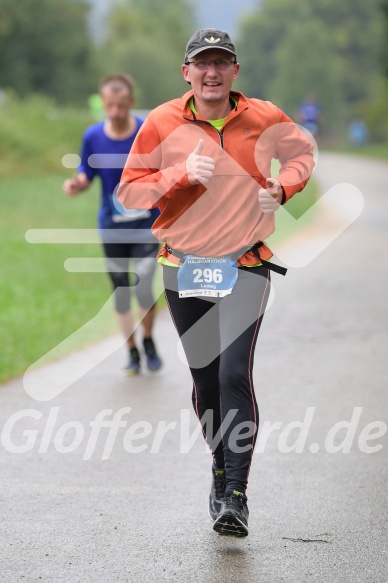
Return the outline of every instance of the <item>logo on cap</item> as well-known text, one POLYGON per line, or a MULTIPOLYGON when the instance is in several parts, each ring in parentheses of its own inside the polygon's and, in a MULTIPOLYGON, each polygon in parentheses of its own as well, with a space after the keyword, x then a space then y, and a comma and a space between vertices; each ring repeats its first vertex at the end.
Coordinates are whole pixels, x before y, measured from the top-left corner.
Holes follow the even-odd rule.
POLYGON ((204 37, 206 38, 204 40, 209 43, 214 44, 215 44, 221 40, 220 38, 215 39, 213 36, 209 38, 204 37))

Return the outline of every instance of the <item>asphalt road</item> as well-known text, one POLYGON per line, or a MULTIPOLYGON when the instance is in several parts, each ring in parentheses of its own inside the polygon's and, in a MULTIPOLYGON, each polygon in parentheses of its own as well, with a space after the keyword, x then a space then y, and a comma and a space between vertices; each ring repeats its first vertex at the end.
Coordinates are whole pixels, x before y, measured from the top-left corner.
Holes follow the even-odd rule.
MULTIPOLYGON (((2 583, 120 583, 176 582, 249 583, 386 583, 388 548, 386 534, 387 486, 387 363, 388 329, 387 292, 388 164, 329 154, 321 155, 316 174, 326 191, 340 183, 349 183, 361 191, 365 204, 362 214, 338 237, 336 214, 319 209, 316 226, 294 240, 295 249, 311 250, 326 228, 335 235, 306 266, 290 269, 286 277, 274 276, 275 301, 265 316, 256 352, 254 377, 261 418, 261 431, 249 482, 250 534, 246 540, 223 538, 213 532, 207 512, 211 459, 202 442, 191 406, 191 381, 187 368, 177 355, 177 337, 167 312, 160 313, 155 334, 166 365, 158 376, 129 379, 120 375, 126 353, 116 336, 32 373, 25 389, 20 378, 0 388, 0 417, 2 426, 0 516, 0 579, 2 583)), ((346 186, 336 187, 340 197, 346 186)))

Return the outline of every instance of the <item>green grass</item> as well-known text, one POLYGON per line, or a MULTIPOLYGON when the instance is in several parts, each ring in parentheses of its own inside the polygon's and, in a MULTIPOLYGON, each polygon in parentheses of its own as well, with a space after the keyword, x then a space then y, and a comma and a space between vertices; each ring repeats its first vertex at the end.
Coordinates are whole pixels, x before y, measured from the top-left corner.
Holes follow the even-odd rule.
POLYGON ((0 105, 0 175, 8 176, 12 174, 39 174, 43 172, 54 172, 63 170, 62 163, 62 157, 69 153, 78 153, 80 136, 84 130, 93 120, 88 111, 71 108, 58 108, 50 99, 39 96, 32 96, 24 100, 18 98, 11 93, 6 93, 5 102, 0 105))
POLYGON ((297 194, 287 202, 284 206, 287 210, 295 219, 299 219, 312 205, 317 199, 319 194, 319 190, 317 182, 312 178, 308 183, 303 191, 297 194))
MULTIPOLYGON (((34 244, 26 242, 25 233, 32 229, 82 228, 95 229, 99 194, 97 182, 88 192, 69 200, 62 192, 62 182, 67 175, 63 173, 53 175, 2 179, 0 190, 3 211, 0 217, 0 243, 2 251, 2 277, 0 281, 0 312, 1 316, 0 337, 0 382, 21 374, 31 365, 94 318, 111 296, 111 286, 106 273, 69 273, 64 268, 64 262, 68 257, 93 258, 103 257, 101 244, 34 244)), ((91 332, 74 335, 56 357, 93 342, 117 330, 112 308, 106 312, 91 332)), ((158 297, 161 292, 161 285, 155 277, 155 291, 158 297)))
MULTIPOLYGON (((282 208, 288 211, 290 217, 284 212, 275 214, 275 223, 276 227, 274 232, 266 241, 270 248, 278 244, 302 229, 311 221, 311 217, 306 217, 305 213, 317 200, 319 196, 319 190, 318 183, 311 177, 305 188, 300 192, 293 196, 282 208), (291 217, 298 221, 289 220, 291 217)), ((280 166, 277 160, 273 160, 271 171, 272 176, 277 176, 280 166)))
POLYGON ((376 159, 380 159, 388 162, 388 143, 383 144, 367 144, 364 146, 356 148, 355 147, 345 146, 339 149, 333 150, 343 153, 351 154, 353 155, 370 157, 376 159))
MULTIPOLYGON (((96 223, 97 193, 93 192, 73 200, 65 198, 61 191, 63 175, 43 177, 3 178, 0 189, 2 212, 0 218, 0 242, 2 250, 2 277, 0 281, 0 312, 1 316, 0 339, 2 349, 0 355, 0 381, 21 374, 26 368, 95 315, 110 296, 110 286, 105 274, 69 273, 63 268, 66 257, 101 257, 100 245, 30 244, 25 239, 26 230, 40 228, 94 228, 96 223)), ((100 337, 112 330, 112 322, 101 323, 100 337)), ((68 348, 80 347, 76 345, 68 348)))
POLYGON ((269 247, 275 249, 276 245, 283 242, 288 238, 299 232, 311 223, 311 216, 304 213, 317 201, 319 195, 319 190, 317 182, 311 178, 307 185, 302 192, 298 193, 285 204, 283 208, 287 210, 290 216, 283 212, 275 214, 276 228, 274 232, 266 241, 269 247), (291 217, 298 220, 290 220, 291 217))

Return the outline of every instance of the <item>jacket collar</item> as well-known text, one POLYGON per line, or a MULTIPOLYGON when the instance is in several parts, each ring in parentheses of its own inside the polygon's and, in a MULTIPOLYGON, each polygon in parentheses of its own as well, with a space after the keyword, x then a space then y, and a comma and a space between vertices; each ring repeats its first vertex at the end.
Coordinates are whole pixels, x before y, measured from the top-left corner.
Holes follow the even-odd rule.
MULTIPOLYGON (((194 94, 193 89, 183 95, 181 99, 183 107, 182 112, 182 116, 186 119, 191 119, 195 120, 196 118, 194 114, 190 108, 189 103, 194 94)), ((237 114, 248 107, 248 103, 247 99, 243 93, 236 91, 231 91, 229 95, 237 100, 237 104, 232 111, 237 114)))

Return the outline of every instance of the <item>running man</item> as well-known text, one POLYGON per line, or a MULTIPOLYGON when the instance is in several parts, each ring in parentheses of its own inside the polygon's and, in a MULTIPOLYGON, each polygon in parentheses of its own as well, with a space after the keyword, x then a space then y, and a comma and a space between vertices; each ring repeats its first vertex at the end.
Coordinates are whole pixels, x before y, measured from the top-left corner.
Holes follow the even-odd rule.
POLYGON ((133 281, 142 316, 143 335, 143 347, 148 370, 152 372, 157 371, 162 366, 162 362, 156 350, 152 334, 154 319, 156 310, 152 287, 156 264, 155 256, 159 248, 158 242, 149 230, 159 214, 158 209, 132 209, 124 213, 115 196, 115 191, 119 183, 124 163, 143 121, 129 112, 134 102, 134 86, 132 78, 124 73, 106 76, 100 83, 99 91, 106 119, 88 128, 83 137, 81 163, 76 176, 64 182, 63 189, 66 195, 72 197, 88 189, 96 175, 101 180, 101 203, 99 212, 98 223, 109 275, 113 287, 116 316, 121 330, 128 343, 129 361, 124 371, 129 377, 141 373, 141 359, 134 332, 134 321, 130 304, 130 284, 128 272, 130 259, 134 262, 137 281, 133 281))
POLYGON ((268 261, 272 254, 264 241, 275 229, 274 214, 278 207, 304 188, 313 169, 313 145, 296 124, 272 103, 249 98, 231 88, 240 70, 235 48, 228 34, 218 29, 201 29, 194 34, 187 44, 182 71, 184 80, 191 85, 191 90, 181 97, 159 106, 148 116, 137 137, 123 172, 118 197, 124 207, 159 208, 161 212, 151 230, 163 245, 157 257, 162 265, 166 297, 172 318, 182 342, 193 379, 192 402, 213 457, 209 512, 215 531, 222 535, 245 537, 248 533, 248 509, 246 492, 259 420, 252 376, 255 346, 270 290, 270 271, 286 271, 268 261), (280 172, 276 178, 270 176, 271 158, 280 159, 280 172))

